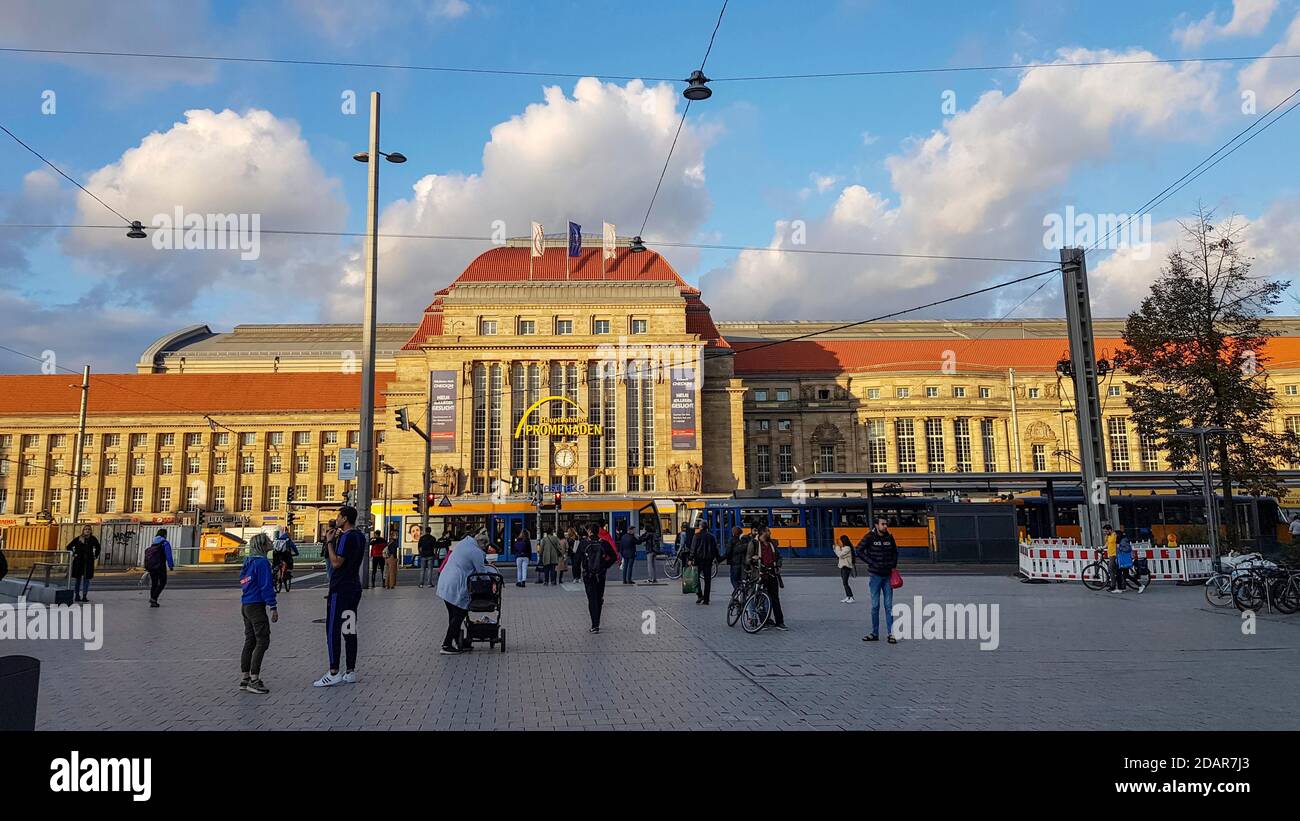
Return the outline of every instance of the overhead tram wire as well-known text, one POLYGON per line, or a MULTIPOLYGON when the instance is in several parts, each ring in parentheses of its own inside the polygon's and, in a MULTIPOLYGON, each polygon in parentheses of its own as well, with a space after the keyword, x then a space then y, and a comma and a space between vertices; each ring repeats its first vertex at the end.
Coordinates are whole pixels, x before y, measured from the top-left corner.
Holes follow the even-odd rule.
MULTIPOLYGON (((681 78, 640 74, 609 74, 598 72, 571 72, 390 63, 381 62, 236 56, 230 55, 36 48, 0 47, 0 53, 58 56, 75 56, 277 65, 413 71, 422 72, 575 79, 590 77, 608 80, 630 81, 636 79, 659 82, 682 82, 681 78)), ((1300 54, 1262 54, 1209 57, 1101 60, 1046 63, 1028 63, 888 69, 877 69, 739 76, 712 78, 711 82, 745 82, 847 78, 1030 70, 1040 68, 1074 68, 1236 62, 1300 59, 1300 54)))
MULTIPOLYGON (((669 150, 645 213, 641 228, 637 233, 638 238, 643 236, 663 181, 670 163, 693 100, 688 98, 685 105, 669 150)), ((724 0, 703 58, 696 74, 701 76, 710 54, 719 28, 727 7, 729 0, 724 0)))

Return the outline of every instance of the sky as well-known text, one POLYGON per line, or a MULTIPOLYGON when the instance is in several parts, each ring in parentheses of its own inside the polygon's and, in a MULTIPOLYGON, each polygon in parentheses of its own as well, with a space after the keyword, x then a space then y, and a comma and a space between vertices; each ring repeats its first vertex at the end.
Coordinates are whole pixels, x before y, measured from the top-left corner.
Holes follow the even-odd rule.
MULTIPOLYGON (((380 167, 380 232, 466 238, 380 240, 379 322, 410 322, 497 235, 527 235, 531 220, 560 233, 569 219, 598 234, 604 220, 661 252, 704 296, 716 319, 856 320, 902 309, 1050 268, 1066 239, 1087 246, 1086 220, 1128 215, 1300 87, 1300 58, 1067 67, 1058 63, 1300 54, 1300 4, 1295 0, 930 2, 843 0, 799 4, 738 0, 728 3, 705 67, 714 95, 691 106, 681 130, 684 78, 701 65, 721 3, 397 0, 378 5, 335 0, 142 0, 114 11, 89 0, 6 0, 0 7, 0 48, 125 52, 401 65, 385 68, 0 52, 0 123, 113 209, 150 227, 177 214, 244 215, 262 228, 255 258, 237 249, 176 249, 126 237, 122 220, 0 132, 0 344, 75 369, 127 372, 150 342, 179 327, 203 323, 220 332, 241 323, 361 321, 362 241, 366 218, 366 167, 351 156, 367 147, 370 91, 382 93, 381 149, 409 159, 380 167), (1025 65, 1043 67, 767 80, 754 76, 1025 65), (809 252, 844 251, 996 258, 1015 262, 871 257, 809 252), (549 73, 566 76, 507 76, 415 66, 549 73)), ((1123 316, 1136 307, 1180 236, 1179 222, 1202 207, 1241 226, 1257 274, 1294 280, 1300 258, 1300 113, 1282 119, 1154 209, 1146 229, 1088 253, 1094 316, 1123 316)), ((1061 287, 1050 276, 913 315, 931 318, 1060 316, 1061 287)), ((38 372, 43 364, 0 351, 0 372, 38 372)), ((1288 297, 1279 311, 1300 314, 1300 302, 1288 297)))

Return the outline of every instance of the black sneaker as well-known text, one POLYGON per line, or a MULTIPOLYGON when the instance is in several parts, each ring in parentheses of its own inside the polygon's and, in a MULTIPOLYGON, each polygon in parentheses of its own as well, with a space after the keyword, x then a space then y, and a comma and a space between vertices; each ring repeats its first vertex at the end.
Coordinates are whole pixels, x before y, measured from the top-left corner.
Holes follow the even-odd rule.
POLYGON ((439 652, 442 655, 456 655, 462 652, 459 648, 446 646, 443 646, 439 652))
POLYGON ((159 603, 156 601, 151 600, 150 602, 150 606, 155 608, 160 607, 159 603))
POLYGON ((862 641, 867 642, 873 642, 878 641, 878 634, 870 634, 863 637, 862 641))
POLYGON ((601 632, 599 627, 594 627, 594 626, 590 628, 589 629, 589 633, 593 633, 593 634, 601 632))
POLYGON ((782 631, 788 631, 790 628, 783 624, 774 624, 775 629, 782 631))
POLYGON ((247 691, 249 687, 250 682, 250 678, 242 678, 239 684, 239 691, 247 691))
POLYGON ((268 694, 269 690, 262 682, 260 679, 253 679, 248 684, 246 688, 245 688, 247 692, 255 694, 268 694))
POLYGON ((887 643, 892 644, 898 644, 898 639, 891 635, 887 639, 887 643))

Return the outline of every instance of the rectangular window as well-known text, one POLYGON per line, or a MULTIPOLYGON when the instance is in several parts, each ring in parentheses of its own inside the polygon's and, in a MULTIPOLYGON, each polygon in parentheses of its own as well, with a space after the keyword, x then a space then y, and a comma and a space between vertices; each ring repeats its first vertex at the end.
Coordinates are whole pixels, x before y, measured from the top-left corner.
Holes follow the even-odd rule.
POLYGON ((1116 471, 1130 471, 1129 449, 1127 425, 1127 419, 1120 417, 1111 417, 1107 422, 1107 429, 1109 437, 1112 469, 1116 471))
POLYGON ((243 474, 253 474, 255 471, 255 458, 251 455, 245 455, 241 457, 241 463, 240 472, 243 474))
POLYGON ((253 510, 253 488, 250 486, 241 486, 239 490, 239 512, 247 512, 253 510))
POLYGON ((1153 435, 1145 433, 1139 433, 1140 457, 1143 471, 1160 471, 1159 460, 1159 448, 1157 438, 1153 435))
POLYGON ((226 512, 226 489, 223 485, 213 488, 212 495, 212 512, 226 512))
POLYGON ((295 445, 300 446, 307 446, 311 444, 311 431, 297 431, 295 434, 295 445))
POLYGON ((1285 386, 1285 395, 1289 396, 1293 396, 1297 395, 1298 391, 1298 385, 1290 384, 1285 386))
POLYGON ((770 431, 770 420, 766 419, 761 419, 763 420, 758 420, 758 429, 761 431, 770 431))
POLYGON ((221 447, 225 447, 229 445, 229 432, 219 432, 215 434, 215 445, 221 447))
POLYGON ((480 335, 495 335, 497 332, 497 322, 494 320, 481 320, 479 329, 480 335))
POLYGON ((256 432, 242 432, 240 435, 240 445, 243 447, 250 447, 256 444, 256 432))
POLYGON ((159 447, 172 447, 175 443, 175 433, 164 433, 159 436, 159 447))
POLYGON ((299 473, 309 472, 310 467, 310 459, 308 454, 304 453, 298 453, 295 458, 295 471, 299 473))
POLYGON ((524 320, 522 319, 518 321, 518 335, 532 335, 536 333, 536 325, 535 320, 524 320))
POLYGON ((885 420, 881 419, 869 419, 866 423, 868 466, 869 472, 876 473, 883 473, 887 471, 887 446, 885 420))
POLYGON ((786 483, 793 481, 792 445, 783 444, 779 446, 778 457, 779 482, 786 483))
POLYGON ((776 401, 783 402, 790 400, 791 392, 787 389, 778 389, 776 392, 776 401))
POLYGON ((763 484, 770 483, 771 479, 771 460, 770 445, 764 444, 760 444, 756 446, 756 455, 758 483, 763 484))
POLYGON ((875 400, 880 399, 881 395, 881 390, 878 388, 869 388, 867 391, 867 398, 870 400, 875 400))
POLYGON ((557 319, 555 322, 555 335, 571 335, 573 332, 573 321, 570 319, 557 319))
POLYGON ((819 445, 819 458, 818 471, 824 473, 832 473, 836 472, 835 445, 819 445))
POLYGON ((62 490, 59 488, 51 488, 49 491, 47 509, 52 514, 60 514, 62 505, 62 490))
POLYGON ((173 472, 173 458, 169 456, 167 457, 161 457, 159 464, 159 475, 171 475, 173 472))
POLYGON ((831 399, 831 390, 827 388, 819 388, 816 392, 816 396, 819 401, 827 401, 831 399))
POLYGON ((113 457, 106 460, 105 465, 105 475, 118 475, 119 463, 117 457, 113 457))
POLYGON ((997 472, 997 462, 994 429, 994 420, 984 418, 981 422, 981 432, 984 467, 984 472, 997 472))
POLYGON ((956 418, 953 423, 957 464, 955 469, 959 472, 973 472, 972 446, 969 419, 965 418, 956 418))
POLYGON ((198 474, 201 469, 201 464, 200 457, 196 456, 189 456, 186 461, 186 470, 187 474, 192 475, 198 474))
POLYGON ((20 513, 29 515, 35 513, 35 488, 24 488, 22 492, 21 508, 20 513))
POLYGON ((22 440, 22 447, 26 449, 36 448, 37 444, 38 436, 29 434, 27 435, 23 435, 22 440))
MULTIPOLYGON (((501 418, 504 369, 501 364, 481 364, 474 365, 473 376, 473 449, 472 464, 474 471, 483 471, 494 475, 501 469, 501 418)), ((472 491, 476 493, 492 492, 495 488, 489 484, 487 477, 480 473, 473 476, 472 491)))
POLYGON ((937 398, 939 394, 939 389, 936 387, 925 387, 925 396, 928 398, 937 398))
POLYGON ((792 421, 789 419, 779 419, 778 422, 778 431, 784 431, 789 432, 792 428, 792 421))
POLYGON ((202 434, 195 432, 185 433, 185 445, 188 447, 199 447, 202 443, 202 434))
POLYGON ((328 475, 333 475, 337 473, 337 456, 333 454, 329 454, 324 457, 323 466, 323 471, 328 475))
POLYGON ((895 419, 895 438, 899 473, 917 473, 914 420, 905 418, 895 419))
POLYGON ((321 499, 325 501, 334 501, 335 485, 331 483, 322 485, 321 499))
POLYGON ((216 456, 213 461, 213 473, 217 475, 223 475, 227 473, 228 465, 226 456, 216 456))
POLYGON ((754 395, 754 400, 757 402, 763 402, 767 401, 768 397, 768 390, 755 390, 754 395))
POLYGON ((146 466, 144 457, 137 457, 133 459, 133 465, 132 474, 138 476, 143 476, 145 473, 145 468, 146 466))
POLYGON ((143 512, 144 506, 144 489, 141 487, 134 487, 131 489, 130 508, 129 512, 134 513, 139 513, 143 512))
POLYGON ((324 444, 329 445, 336 445, 338 442, 338 431, 327 431, 323 433, 324 439, 324 444))
POLYGON ((104 448, 116 448, 120 446, 120 434, 105 434, 103 438, 104 448))
POLYGON ((267 472, 279 474, 282 470, 282 457, 278 455, 271 455, 268 459, 268 465, 267 472))
POLYGON ((269 445, 278 447, 284 444, 284 431, 277 431, 269 433, 268 440, 269 445))
POLYGON ((965 398, 966 394, 966 387, 954 387, 952 390, 952 396, 955 398, 965 398))
POLYGON ((88 450, 93 447, 94 437, 94 433, 86 433, 81 445, 82 450, 88 450))
POLYGON ((1036 399, 1040 397, 1040 389, 1035 387, 1033 388, 1028 388, 1028 398, 1032 399, 1036 399))
POLYGON ((1031 453, 1033 470, 1039 472, 1046 471, 1047 467, 1047 462, 1045 448, 1045 444, 1033 444, 1031 447, 1031 453))
POLYGON ((103 501, 101 509, 105 513, 112 513, 116 512, 117 500, 117 493, 116 488, 109 487, 103 489, 103 501))
POLYGON ((62 448, 66 446, 66 434, 51 434, 49 438, 49 449, 53 450, 62 448))
POLYGON ((910 389, 906 387, 900 387, 896 389, 896 398, 908 398, 910 394, 910 389))
POLYGON ((991 388, 987 387, 979 387, 979 397, 982 399, 987 399, 991 397, 991 388))
POLYGON ((280 509, 282 494, 282 488, 277 485, 269 485, 267 488, 267 498, 266 509, 274 511, 280 509))
POLYGON ((295 488, 295 499, 299 501, 306 500, 308 499, 308 485, 297 485, 295 488))
POLYGON ((0 514, 4 514, 8 512, 7 508, 8 502, 8 488, 0 488, 0 514))
POLYGON ((172 511, 172 489, 169 487, 159 487, 157 491, 157 498, 156 511, 163 513, 168 513, 172 511))
POLYGON ((593 320, 593 334, 599 335, 610 334, 610 321, 603 319, 593 320))
POLYGON ((925 423, 927 462, 927 470, 932 473, 943 473, 945 469, 943 420, 939 418, 926 418, 925 423))
POLYGON ((4 434, 0 436, 0 449, 10 449, 12 446, 12 434, 4 434))
POLYGON ((645 319, 631 319, 630 330, 631 334, 646 334, 648 330, 648 321, 645 319))
POLYGON ((1108 389, 1108 396, 1115 397, 1122 395, 1122 388, 1119 386, 1110 386, 1108 389))

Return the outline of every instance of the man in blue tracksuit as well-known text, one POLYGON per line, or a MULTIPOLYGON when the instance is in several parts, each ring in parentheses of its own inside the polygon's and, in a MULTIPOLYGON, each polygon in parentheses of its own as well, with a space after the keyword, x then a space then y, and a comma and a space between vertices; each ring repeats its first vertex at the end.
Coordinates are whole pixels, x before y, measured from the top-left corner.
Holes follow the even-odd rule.
POLYGON ((169 569, 174 569, 174 563, 172 547, 166 536, 166 529, 160 528, 149 547, 144 551, 144 567, 151 579, 150 600, 150 607, 159 607, 158 599, 166 585, 169 569))
POLYGON ((331 547, 327 541, 327 560, 332 569, 329 582, 329 595, 327 601, 326 628, 330 670, 313 684, 318 688, 356 682, 357 637, 356 633, 357 613, 362 590, 360 574, 367 551, 367 541, 363 533, 355 527, 358 513, 353 506, 341 506, 338 511, 337 524, 340 530, 337 547, 331 547), (340 673, 340 643, 344 646, 346 654, 346 671, 340 673))
POLYGON ((244 626, 245 640, 241 655, 241 675, 239 690, 256 694, 265 694, 269 692, 260 678, 261 664, 270 641, 270 624, 278 621, 277 605, 272 577, 272 570, 267 554, 272 544, 266 534, 258 533, 248 542, 249 554, 242 565, 240 573, 241 595, 241 612, 244 626))

